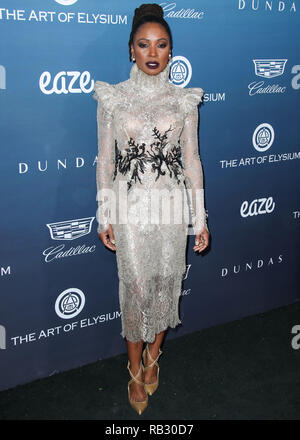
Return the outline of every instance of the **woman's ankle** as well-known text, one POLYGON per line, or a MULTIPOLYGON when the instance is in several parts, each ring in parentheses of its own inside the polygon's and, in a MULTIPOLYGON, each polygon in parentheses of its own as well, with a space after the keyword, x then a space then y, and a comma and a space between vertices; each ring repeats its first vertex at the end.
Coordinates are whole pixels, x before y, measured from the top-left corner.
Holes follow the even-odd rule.
POLYGON ((137 364, 138 363, 133 363, 131 364, 130 360, 129 362, 129 367, 131 371, 131 372, 135 377, 139 372, 139 376, 141 375, 143 371, 141 367, 141 363, 137 364))
POLYGON ((150 357, 149 359, 149 354, 147 353, 148 356, 147 356, 149 360, 152 358, 154 361, 157 357, 159 352, 159 349, 160 347, 153 345, 148 344, 148 351, 149 351, 151 358, 150 357))

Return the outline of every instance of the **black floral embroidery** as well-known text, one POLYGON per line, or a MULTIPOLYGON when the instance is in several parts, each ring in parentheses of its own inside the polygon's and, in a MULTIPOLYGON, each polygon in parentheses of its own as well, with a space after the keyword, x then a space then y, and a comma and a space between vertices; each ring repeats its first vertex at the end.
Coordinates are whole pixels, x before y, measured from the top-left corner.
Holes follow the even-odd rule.
POLYGON ((126 153, 123 158, 122 154, 117 145, 117 141, 115 140, 116 157, 115 164, 115 168, 113 180, 115 180, 118 171, 124 175, 131 170, 131 161, 134 160, 134 164, 131 177, 131 180, 127 182, 127 190, 129 190, 132 185, 133 179, 136 183, 137 178, 141 182, 139 171, 144 173, 145 165, 147 161, 147 155, 145 151, 145 144, 143 143, 140 145, 135 143, 131 137, 128 142, 129 148, 125 149, 126 153))
POLYGON ((158 130, 155 126, 153 130, 153 135, 159 141, 154 142, 150 145, 151 151, 148 152, 150 157, 149 160, 153 161, 152 167, 152 171, 155 172, 157 171, 156 181, 160 175, 165 175, 166 172, 161 170, 161 167, 164 161, 168 169, 170 177, 173 178, 173 173, 179 185, 180 181, 178 177, 182 172, 182 164, 180 159, 181 157, 181 147, 179 138, 178 140, 178 144, 174 146, 169 150, 165 152, 164 149, 167 144, 167 133, 172 130, 171 126, 162 136, 158 130))
POLYGON ((157 172, 156 180, 162 175, 167 173, 161 169, 164 162, 168 169, 170 177, 174 177, 179 185, 180 181, 179 177, 182 173, 181 152, 180 138, 178 139, 178 143, 165 152, 165 148, 167 144, 168 132, 172 130, 171 125, 170 128, 162 134, 155 126, 152 131, 156 141, 150 144, 150 150, 145 151, 146 143, 136 144, 132 138, 128 141, 129 147, 125 149, 126 153, 124 157, 117 144, 117 140, 115 140, 116 159, 115 160, 115 168, 113 180, 115 180, 118 171, 124 175, 131 171, 131 162, 134 162, 130 181, 127 182, 127 191, 131 188, 133 180, 135 183, 137 179, 141 182, 139 172, 144 173, 146 162, 152 162, 152 172, 157 172))

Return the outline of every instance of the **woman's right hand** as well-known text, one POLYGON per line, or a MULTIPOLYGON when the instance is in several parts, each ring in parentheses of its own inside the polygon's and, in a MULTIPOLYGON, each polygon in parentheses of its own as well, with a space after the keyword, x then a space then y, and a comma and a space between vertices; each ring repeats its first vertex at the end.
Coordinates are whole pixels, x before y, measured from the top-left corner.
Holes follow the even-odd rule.
POLYGON ((102 231, 104 232, 98 234, 98 236, 101 240, 104 245, 108 248, 114 251, 116 251, 116 247, 114 243, 114 235, 113 230, 111 224, 109 224, 108 228, 106 231, 102 231))

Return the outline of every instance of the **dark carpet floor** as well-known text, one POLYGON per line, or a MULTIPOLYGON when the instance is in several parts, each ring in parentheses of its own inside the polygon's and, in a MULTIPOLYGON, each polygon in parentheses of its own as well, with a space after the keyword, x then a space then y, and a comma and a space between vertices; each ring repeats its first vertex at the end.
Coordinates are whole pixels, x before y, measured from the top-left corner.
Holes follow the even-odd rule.
POLYGON ((127 394, 127 384, 130 377, 126 368, 127 362, 126 354, 91 364, 0 392, 0 420, 182 420, 300 420, 300 349, 294 349, 290 343, 295 335, 291 333, 292 326, 300 325, 300 301, 271 311, 213 327, 175 339, 165 341, 162 347, 163 354, 160 358, 160 385, 155 394, 149 398, 149 406, 140 417, 129 405, 127 394))

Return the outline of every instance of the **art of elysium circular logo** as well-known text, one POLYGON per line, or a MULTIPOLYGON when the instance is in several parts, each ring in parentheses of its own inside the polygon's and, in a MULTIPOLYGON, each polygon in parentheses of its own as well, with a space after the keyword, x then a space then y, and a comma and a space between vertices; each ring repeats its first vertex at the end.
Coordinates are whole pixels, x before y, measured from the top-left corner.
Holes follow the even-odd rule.
POLYGON ((191 78, 192 74, 192 67, 188 59, 182 56, 176 56, 172 58, 172 60, 170 68, 170 79, 173 84, 180 87, 185 87, 189 82, 191 78))
POLYGON ((62 5, 68 6, 72 5, 78 1, 79 0, 54 0, 58 3, 62 5))
POLYGON ((273 143, 274 139, 274 130, 272 126, 270 124, 266 123, 261 123, 255 130, 253 134, 252 140, 254 148, 258 151, 261 152, 265 151, 270 148, 273 143))
POLYGON ((64 319, 69 319, 74 317, 79 314, 82 310, 85 304, 85 297, 82 291, 76 288, 69 288, 61 293, 57 298, 55 304, 55 310, 58 316, 64 319))

